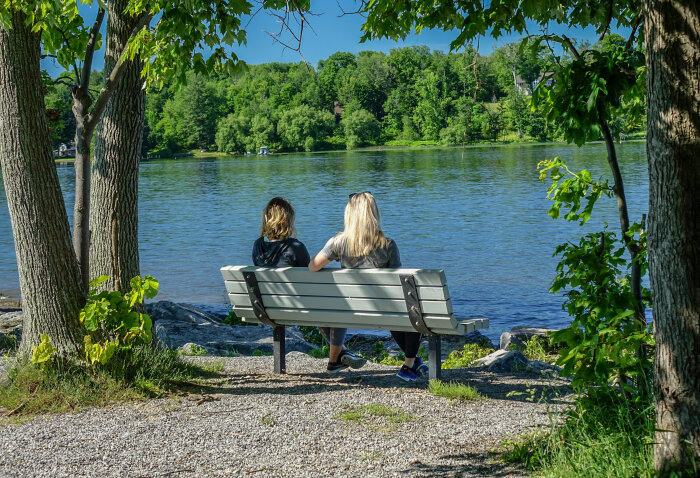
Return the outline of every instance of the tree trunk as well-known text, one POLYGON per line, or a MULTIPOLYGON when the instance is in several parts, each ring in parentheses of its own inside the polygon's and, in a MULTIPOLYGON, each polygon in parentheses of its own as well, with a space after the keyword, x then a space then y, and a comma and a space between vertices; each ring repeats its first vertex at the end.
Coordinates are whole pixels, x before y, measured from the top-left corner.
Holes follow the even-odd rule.
POLYGON ((637 260, 638 251, 637 246, 631 242, 627 235, 630 226, 628 209, 624 187, 624 183, 618 161, 613 137, 610 131, 608 123, 603 120, 602 108, 599 104, 599 114, 600 120, 599 125, 605 141, 607 152, 607 160, 612 173, 614 182, 613 191, 616 197, 618 213, 622 236, 622 238, 630 254, 631 264, 630 287, 635 299, 635 317, 643 324, 647 324, 642 297, 641 280, 641 266, 637 260))
POLYGON ((76 121, 76 133, 75 137, 76 147, 75 170, 75 192, 73 230, 73 246, 78 262, 83 286, 86 290, 90 281, 89 270, 89 251, 90 235, 89 222, 90 200, 90 149, 92 137, 92 133, 85 124, 91 100, 87 92, 77 85, 72 91, 74 101, 73 110, 76 121))
POLYGON ((71 246, 69 227, 53 156, 46 118, 40 67, 40 33, 31 33, 32 25, 26 26, 27 15, 13 12, 11 31, 0 30, 0 132, 0 161, 12 226, 23 302, 24 320, 20 355, 31 355, 32 346, 38 344, 40 333, 48 334, 53 345, 62 353, 76 352, 82 345, 82 328, 77 315, 85 300, 84 291, 81 286, 77 262, 71 246))
MULTIPOLYGON (((125 71, 108 102, 97 130, 92 171, 92 208, 90 214, 90 226, 93 237, 90 248, 90 273, 92 277, 107 275, 111 280, 104 285, 113 290, 129 291, 129 280, 139 274, 138 225, 138 173, 144 124, 145 94, 142 88, 141 62, 136 59, 125 65, 125 71)), ((124 0, 109 1, 104 77, 109 77, 137 23, 137 19, 123 13, 128 2, 124 0)))
POLYGON ((647 55, 648 121, 647 128, 647 151, 649 163, 650 209, 648 236, 651 285, 653 290, 656 351, 655 376, 656 434, 654 448, 654 463, 656 470, 666 475, 675 469, 693 476, 692 463, 700 467, 700 192, 700 163, 698 159, 700 148, 700 4, 695 0, 645 0, 645 28, 647 55))

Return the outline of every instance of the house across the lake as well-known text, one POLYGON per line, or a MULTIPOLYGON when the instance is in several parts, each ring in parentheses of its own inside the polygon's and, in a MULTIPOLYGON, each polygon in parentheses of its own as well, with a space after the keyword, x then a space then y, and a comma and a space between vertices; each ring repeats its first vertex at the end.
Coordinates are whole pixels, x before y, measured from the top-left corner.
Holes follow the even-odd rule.
POLYGON ((545 85, 547 87, 551 86, 554 82, 553 76, 554 72, 541 72, 538 77, 538 78, 533 81, 532 84, 532 89, 534 90, 537 86, 540 83, 544 81, 545 85))
POLYGON ((61 143, 58 149, 53 151, 54 158, 71 158, 75 157, 76 153, 76 147, 75 142, 71 142, 67 143, 61 143))

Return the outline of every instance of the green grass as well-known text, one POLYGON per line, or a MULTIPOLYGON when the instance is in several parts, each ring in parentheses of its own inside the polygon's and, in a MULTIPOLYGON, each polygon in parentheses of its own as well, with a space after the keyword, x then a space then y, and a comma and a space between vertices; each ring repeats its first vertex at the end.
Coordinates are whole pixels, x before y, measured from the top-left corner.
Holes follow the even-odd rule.
POLYGON ((550 477, 562 477, 583 476, 587 478, 604 477, 654 477, 652 447, 654 436, 654 413, 651 405, 639 406, 611 391, 591 390, 588 395, 580 397, 566 416, 563 424, 554 426, 548 431, 534 433, 503 442, 500 455, 504 461, 523 464, 537 476, 550 477))
POLYGON ((484 398, 474 387, 456 382, 443 382, 439 380, 430 380, 428 390, 431 394, 454 400, 465 401, 472 401, 484 398))
POLYGON ((260 349, 255 349, 257 350, 252 351, 251 355, 256 357, 265 356, 272 356, 273 354, 273 352, 266 352, 260 349))
POLYGON ((338 416, 344 421, 352 423, 361 423, 365 422, 372 417, 381 417, 392 424, 406 423, 414 419, 415 417, 399 408, 391 407, 376 402, 365 405, 347 407, 347 409, 338 416))
POLYGON ((93 369, 66 362, 57 362, 51 367, 39 367, 27 362, 18 362, 9 372, 7 381, 0 389, 0 406, 16 415, 32 415, 44 413, 63 413, 95 406, 105 406, 110 404, 143 400, 167 395, 204 378, 212 376, 211 372, 202 367, 182 361, 178 352, 161 346, 146 345, 133 348, 131 355, 114 358, 107 368, 93 369))
POLYGON ((206 372, 211 373, 217 373, 222 372, 225 368, 225 362, 222 358, 217 360, 214 360, 209 362, 199 363, 197 366, 206 372))

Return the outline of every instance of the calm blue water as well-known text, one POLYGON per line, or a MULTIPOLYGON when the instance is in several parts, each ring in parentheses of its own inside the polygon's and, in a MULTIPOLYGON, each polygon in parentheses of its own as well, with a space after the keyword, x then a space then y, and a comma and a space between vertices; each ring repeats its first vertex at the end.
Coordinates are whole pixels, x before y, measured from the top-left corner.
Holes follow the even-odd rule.
MULTIPOLYGON (((280 195, 290 199, 296 208, 298 236, 314 255, 329 237, 342 229, 344 207, 349 193, 371 190, 379 203, 385 233, 397 241, 405 267, 444 268, 457 315, 491 318, 490 337, 521 323, 558 328, 568 321, 561 309, 561 298, 547 293, 557 260, 551 256, 556 244, 577 240, 583 233, 598 230, 607 222, 615 232, 619 227, 614 199, 602 199, 590 223, 583 227, 549 218, 546 186, 538 181, 536 165, 542 159, 560 156, 574 168, 589 168, 595 177, 609 176, 604 145, 589 145, 582 148, 561 145, 497 147, 307 154, 150 161, 140 165, 140 248, 142 273, 158 278, 162 287, 158 298, 186 302, 225 304, 225 292, 219 271, 222 265, 250 264, 250 247, 258 234, 261 211, 269 197, 280 195)), ((648 210, 648 179, 644 143, 627 143, 618 147, 633 221, 648 210)), ((19 296, 15 255, 4 190, 0 182, 0 289, 5 295, 19 296)), ((74 178, 73 166, 60 166, 58 170, 70 217, 72 213, 74 178)))

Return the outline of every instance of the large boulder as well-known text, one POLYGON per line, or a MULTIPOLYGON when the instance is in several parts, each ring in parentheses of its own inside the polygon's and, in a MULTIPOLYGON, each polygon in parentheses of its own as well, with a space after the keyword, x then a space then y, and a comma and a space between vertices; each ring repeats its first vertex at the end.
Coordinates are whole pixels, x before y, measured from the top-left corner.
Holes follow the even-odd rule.
MULTIPOLYGON (((223 355, 237 354, 250 355, 257 349, 264 353, 272 353, 273 349, 272 329, 266 325, 234 326, 223 323, 221 314, 211 312, 192 305, 175 303, 168 301, 160 301, 146 306, 147 312, 151 317, 156 336, 162 343, 172 348, 181 348, 186 344, 195 344, 207 351, 208 354, 223 355)), ((303 339, 301 335, 295 328, 286 327, 286 351, 298 351, 307 353, 314 347, 303 339)))
POLYGON ((497 350, 491 354, 475 361, 473 365, 485 367, 491 372, 519 372, 528 371, 529 360, 519 351, 497 350))
POLYGON ((548 334, 557 331, 557 329, 552 329, 520 325, 512 328, 510 332, 504 332, 500 338, 500 349, 505 350, 509 350, 514 347, 517 350, 521 350, 525 347, 525 343, 534 336, 540 337, 546 340, 548 339, 548 334))

